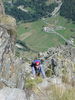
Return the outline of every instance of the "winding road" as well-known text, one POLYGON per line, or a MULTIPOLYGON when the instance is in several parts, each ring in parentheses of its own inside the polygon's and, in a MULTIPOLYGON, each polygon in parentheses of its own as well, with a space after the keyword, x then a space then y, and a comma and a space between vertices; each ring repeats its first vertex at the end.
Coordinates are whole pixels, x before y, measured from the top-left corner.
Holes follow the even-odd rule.
MULTIPOLYGON (((61 38, 66 42, 69 44, 70 44, 75 47, 75 46, 71 41, 67 39, 59 33, 54 30, 53 30, 55 34, 59 36, 61 38)), ((59 11, 61 7, 62 3, 61 1, 58 5, 58 7, 55 7, 54 11, 50 14, 53 15, 51 17, 55 16, 55 14, 56 16, 59 11)), ((50 23, 46 21, 45 17, 43 21, 43 22, 48 25, 50 25, 50 23)))

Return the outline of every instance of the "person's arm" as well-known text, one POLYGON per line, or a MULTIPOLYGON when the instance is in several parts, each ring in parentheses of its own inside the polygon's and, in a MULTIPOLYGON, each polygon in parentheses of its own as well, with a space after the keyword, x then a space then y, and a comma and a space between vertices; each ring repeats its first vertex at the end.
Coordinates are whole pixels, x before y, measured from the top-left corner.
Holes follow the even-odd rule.
POLYGON ((41 71, 43 78, 46 78, 45 72, 42 65, 40 65, 41 71))
POLYGON ((32 73, 35 78, 36 76, 36 74, 34 66, 30 68, 32 68, 32 73))

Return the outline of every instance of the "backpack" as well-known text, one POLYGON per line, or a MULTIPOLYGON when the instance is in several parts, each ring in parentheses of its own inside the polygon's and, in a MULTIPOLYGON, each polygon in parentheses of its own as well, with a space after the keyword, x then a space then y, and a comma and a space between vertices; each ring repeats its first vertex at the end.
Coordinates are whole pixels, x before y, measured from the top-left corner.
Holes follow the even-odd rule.
POLYGON ((51 64, 52 62, 53 67, 57 66, 57 61, 56 63, 55 59, 51 59, 51 64))

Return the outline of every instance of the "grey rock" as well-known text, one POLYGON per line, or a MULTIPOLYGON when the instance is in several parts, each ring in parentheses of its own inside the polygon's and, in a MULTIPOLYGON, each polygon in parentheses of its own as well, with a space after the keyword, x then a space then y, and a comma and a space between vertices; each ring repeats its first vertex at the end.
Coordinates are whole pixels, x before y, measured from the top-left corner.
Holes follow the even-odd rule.
POLYGON ((71 55, 73 61, 75 58, 75 49, 74 46, 71 50, 71 55))
POLYGON ((26 95, 24 91, 19 89, 13 88, 4 88, 0 90, 0 100, 27 100, 26 97, 26 95))
POLYGON ((48 87, 49 85, 48 81, 46 80, 48 79, 44 79, 43 82, 38 84, 38 87, 43 88, 43 89, 48 87))
POLYGON ((13 49, 12 49, 14 46, 14 40, 10 35, 7 30, 1 27, 0 28, 0 70, 1 68, 0 72, 1 71, 3 66, 6 67, 7 70, 10 69, 11 64, 13 59, 13 54, 14 56, 13 51, 13 49))
POLYGON ((5 14, 4 6, 3 5, 2 0, 0 0, 0 14, 5 14))

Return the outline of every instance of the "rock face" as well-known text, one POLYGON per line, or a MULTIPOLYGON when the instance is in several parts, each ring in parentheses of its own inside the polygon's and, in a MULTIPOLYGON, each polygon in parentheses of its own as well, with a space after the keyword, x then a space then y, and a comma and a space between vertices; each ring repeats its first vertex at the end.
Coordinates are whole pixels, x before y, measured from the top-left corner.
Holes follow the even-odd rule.
POLYGON ((16 87, 22 89, 23 89, 24 85, 24 78, 26 75, 24 74, 28 72, 29 71, 30 73, 31 69, 30 71, 29 68, 30 67, 29 64, 24 63, 26 62, 23 63, 21 58, 16 58, 15 55, 15 46, 16 36, 15 32, 16 33, 15 31, 16 23, 15 19, 9 16, 4 15, 3 17, 3 14, 0 18, 1 21, 0 26, 0 84, 2 86, 0 86, 2 89, 3 85, 4 82, 4 86, 12 87, 16 87))
POLYGON ((0 100, 27 100, 26 97, 25 92, 22 90, 14 88, 4 88, 0 90, 0 100))
POLYGON ((13 61, 14 51, 15 39, 16 35, 15 34, 16 20, 10 16, 6 15, 5 14, 4 8, 2 0, 0 0, 0 70, 1 72, 5 72, 8 71, 9 72, 11 68, 12 64, 13 66, 13 61))
POLYGON ((12 74, 14 73, 15 63, 15 56, 14 58, 15 54, 15 51, 14 53, 15 49, 15 45, 16 35, 16 30, 15 32, 16 28, 16 20, 12 17, 8 15, 5 15, 4 9, 3 5, 2 0, 0 0, 0 85, 3 85, 2 82, 4 83, 4 87, 5 86, 9 85, 10 87, 13 86, 14 82, 13 84, 13 80, 15 83, 16 80, 16 74, 12 74), (11 80, 12 77, 12 82, 10 82, 11 80), (13 78, 14 76, 15 78, 13 78))
POLYGON ((1 24, 0 29, 0 71, 3 71, 10 70, 10 67, 13 63, 14 47, 15 39, 15 35, 11 33, 11 30, 10 29, 8 30, 3 26, 1 24))
POLYGON ((0 14, 5 14, 4 7, 2 1, 3 0, 0 0, 0 14))
POLYGON ((13 44, 11 39, 13 39, 9 37, 11 37, 10 34, 8 34, 7 30, 1 27, 0 28, 0 72, 4 66, 6 70, 8 68, 9 69, 11 62, 11 57, 10 59, 12 51, 12 47, 14 43, 13 41, 13 44), (9 65, 8 63, 9 61, 9 65), (7 60, 7 58, 8 58, 8 59, 7 60))
POLYGON ((6 81, 7 80, 8 80, 11 74, 14 75, 12 74, 14 71, 14 62, 13 64, 14 58, 14 50, 13 46, 14 48, 15 39, 13 35, 10 35, 6 28, 5 28, 1 26, 0 27, 0 81, 5 82, 3 83, 11 84, 6 81))
POLYGON ((24 85, 24 76, 25 78, 27 71, 29 74, 31 70, 28 69, 30 69, 30 65, 25 62, 22 62, 21 56, 20 59, 18 56, 16 59, 15 54, 15 50, 16 34, 16 30, 15 32, 16 28, 15 30, 16 24, 16 20, 10 16, 6 15, 0 15, 0 83, 1 87, 0 85, 1 89, 3 86, 14 87, 16 87, 22 89, 23 89, 24 85))
POLYGON ((7 29, 10 30, 11 29, 15 29, 16 25, 16 21, 15 18, 11 17, 12 16, 0 14, 0 25, 1 25, 7 29))
POLYGON ((54 46, 54 48, 50 48, 47 52, 41 53, 40 57, 41 56, 40 60, 41 59, 44 59, 44 64, 46 72, 48 68, 49 71, 49 67, 51 69, 53 74, 58 77, 61 77, 63 81, 64 80, 67 80, 68 83, 70 83, 72 79, 74 82, 75 79, 73 78, 75 75, 74 76, 75 70, 75 52, 74 54, 75 50, 75 47, 73 47, 70 45, 64 46, 66 45, 62 45, 60 46, 55 48, 54 46), (52 64, 52 60, 53 58, 54 62, 52 64))

